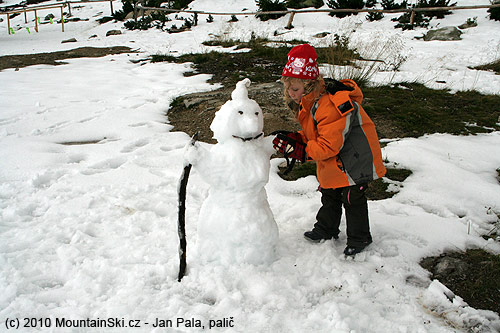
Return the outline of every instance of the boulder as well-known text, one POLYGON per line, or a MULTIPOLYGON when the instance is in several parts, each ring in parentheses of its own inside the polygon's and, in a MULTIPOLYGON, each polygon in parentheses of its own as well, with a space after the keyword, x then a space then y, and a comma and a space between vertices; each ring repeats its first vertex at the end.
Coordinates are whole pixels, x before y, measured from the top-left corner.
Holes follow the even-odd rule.
POLYGON ((458 28, 449 26, 451 27, 444 27, 439 29, 427 31, 429 32, 423 37, 424 41, 430 41, 435 40, 444 41, 461 40, 461 37, 460 37, 462 33, 458 28))

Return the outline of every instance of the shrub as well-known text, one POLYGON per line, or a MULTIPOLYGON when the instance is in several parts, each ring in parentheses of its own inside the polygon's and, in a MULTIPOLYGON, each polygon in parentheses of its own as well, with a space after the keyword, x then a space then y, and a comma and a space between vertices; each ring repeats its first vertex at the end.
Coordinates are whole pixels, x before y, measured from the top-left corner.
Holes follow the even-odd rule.
POLYGON ((373 75, 380 71, 391 72, 396 72, 399 68, 406 60, 406 56, 402 53, 405 47, 404 42, 400 36, 394 36, 388 39, 369 38, 365 40, 359 40, 356 42, 351 42, 349 36, 340 36, 335 33, 333 42, 327 49, 320 49, 318 56, 325 60, 330 66, 327 67, 327 76, 338 79, 350 78, 357 82, 359 86, 366 86, 373 75))
POLYGON ((122 9, 117 11, 114 11, 113 15, 112 15, 115 20, 120 21, 124 21, 126 17, 129 13, 133 11, 134 7, 134 5, 137 1, 132 2, 132 0, 122 0, 122 9))
POLYGON ((373 22, 371 21, 376 21, 381 20, 384 16, 384 14, 380 12, 370 12, 366 17, 367 20, 373 22))
POLYGON ((129 20, 124 23, 125 28, 129 29, 130 30, 147 30, 152 27, 152 24, 153 20, 151 16, 146 16, 136 21, 134 20, 129 20))
MULTIPOLYGON (((500 7, 495 7, 497 8, 489 8, 487 12, 490 14, 489 17, 492 20, 500 21, 500 7)), ((500 4, 500 1, 498 0, 496 0, 491 2, 493 4, 500 4)))
MULTIPOLYGON (((283 2, 279 0, 256 0, 257 6, 259 7, 259 11, 265 12, 268 11, 286 11, 287 9, 285 2, 283 2)), ((263 21, 266 21, 270 19, 277 19, 285 15, 286 14, 257 14, 256 17, 263 21)))
POLYGON ((322 7, 324 5, 324 1, 322 0, 288 0, 286 3, 286 7, 289 8, 295 9, 299 9, 311 7, 318 8, 322 7))
MULTIPOLYGON (((441 7, 451 7, 456 5, 456 3, 450 4, 450 0, 419 0, 417 4, 416 8, 420 8, 441 7)), ((431 18, 435 16, 436 18, 440 19, 444 18, 445 15, 447 15, 451 14, 451 11, 448 11, 445 10, 441 11, 424 11, 423 14, 425 16, 431 18)))
MULTIPOLYGON (((174 9, 183 9, 187 7, 193 0, 175 0, 172 7, 174 9)), ((165 1, 159 0, 161 1, 160 3, 165 1)))
MULTIPOLYGON (((374 5, 374 0, 369 0, 365 2, 365 0, 328 0, 327 5, 332 9, 362 9, 366 6, 368 7, 369 5, 373 3, 374 5), (368 2, 368 6, 367 5, 368 2)), ((333 12, 328 15, 332 16, 336 16, 340 18, 341 18, 352 15, 352 14, 357 15, 357 13, 353 12, 337 12, 333 13, 333 12)))
POLYGON ((414 12, 414 21, 412 25, 411 22, 411 13, 405 13, 399 17, 397 18, 392 19, 392 21, 398 21, 399 23, 395 25, 395 28, 402 28, 402 30, 411 30, 415 28, 413 27, 428 27, 430 20, 430 18, 426 18, 423 14, 422 12, 414 12))
POLYGON ((395 0, 381 0, 381 4, 384 10, 400 9, 407 8, 408 3, 407 0, 405 0, 400 3, 396 3, 395 0))

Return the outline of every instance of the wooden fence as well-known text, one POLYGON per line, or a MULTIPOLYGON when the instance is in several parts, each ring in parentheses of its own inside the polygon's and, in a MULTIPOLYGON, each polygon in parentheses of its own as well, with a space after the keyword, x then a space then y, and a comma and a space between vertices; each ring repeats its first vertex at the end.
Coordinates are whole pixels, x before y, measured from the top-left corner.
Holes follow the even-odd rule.
POLYGON ((111 14, 112 16, 114 12, 113 9, 113 4, 112 2, 117 0, 84 0, 80 1, 67 1, 62 3, 32 6, 3 12, 0 11, 0 14, 3 14, 7 16, 8 33, 11 34, 12 29, 11 28, 10 21, 11 15, 19 13, 24 13, 25 23, 27 23, 27 12, 34 12, 35 18, 35 29, 37 33, 38 31, 39 22, 38 15, 38 11, 43 10, 49 9, 60 8, 61 16, 61 22, 62 32, 64 32, 64 25, 63 8, 67 6, 69 11, 69 16, 71 16, 71 4, 93 3, 98 2, 110 2, 111 14))
MULTIPOLYGON (((360 13, 364 12, 371 13, 411 13, 410 25, 414 23, 414 16, 416 12, 423 11, 447 11, 471 9, 500 8, 500 4, 441 7, 417 8, 391 9, 393 10, 368 8, 362 9, 305 9, 297 10, 291 9, 284 11, 270 11, 236 12, 232 13, 222 12, 212 12, 192 10, 179 10, 161 7, 147 7, 136 3, 134 10, 134 19, 137 19, 138 10, 141 10, 144 17, 144 10, 163 11, 173 13, 188 13, 200 15, 232 16, 245 15, 255 15, 290 14, 286 28, 291 30, 295 15, 303 13, 360 13)), ((34 11, 35 15, 35 28, 38 32, 38 20, 37 11, 47 9, 60 8, 61 12, 61 23, 63 33, 64 27, 63 8, 67 6, 71 17, 71 4, 77 4, 99 2, 110 2, 111 11, 111 15, 113 15, 113 0, 88 0, 86 1, 68 1, 58 4, 45 5, 26 7, 22 9, 4 12, 0 12, 0 14, 7 14, 8 33, 11 34, 10 19, 10 15, 17 13, 24 13, 26 24, 27 22, 27 12, 34 11)))
POLYGON ((179 13, 181 12, 202 15, 222 15, 220 16, 228 15, 232 16, 245 15, 252 15, 291 14, 286 28, 291 30, 293 21, 295 14, 308 13, 360 13, 364 12, 383 13, 410 13, 411 21, 410 19, 410 24, 414 25, 414 18, 415 12, 424 11, 435 11, 475 9, 495 8, 499 8, 500 4, 484 5, 457 6, 445 7, 414 8, 390 9, 392 10, 384 9, 375 9, 371 8, 357 9, 305 9, 297 10, 291 9, 283 11, 270 11, 236 12, 232 13, 200 11, 194 10, 180 10, 158 7, 148 7, 138 4, 135 8, 135 20, 137 17, 137 10, 142 10, 144 16, 144 10, 153 10, 179 13))

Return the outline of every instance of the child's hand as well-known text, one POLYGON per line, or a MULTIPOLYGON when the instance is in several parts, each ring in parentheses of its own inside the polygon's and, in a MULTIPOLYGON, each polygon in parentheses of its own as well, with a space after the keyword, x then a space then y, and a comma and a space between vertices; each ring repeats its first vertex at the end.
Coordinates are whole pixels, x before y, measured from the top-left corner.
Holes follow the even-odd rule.
POLYGON ((306 159, 305 147, 306 145, 302 142, 300 134, 296 132, 290 132, 286 134, 282 133, 278 133, 273 141, 273 145, 275 149, 284 154, 285 158, 294 158, 304 163, 306 159))

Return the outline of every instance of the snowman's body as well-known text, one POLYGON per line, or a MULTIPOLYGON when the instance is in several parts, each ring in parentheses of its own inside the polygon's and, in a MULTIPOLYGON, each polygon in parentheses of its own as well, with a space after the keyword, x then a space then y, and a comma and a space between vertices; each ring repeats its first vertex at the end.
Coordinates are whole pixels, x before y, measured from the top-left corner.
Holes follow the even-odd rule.
POLYGON ((278 229, 268 202, 265 186, 269 178, 270 156, 273 152, 271 138, 262 137, 262 110, 255 101, 248 99, 246 88, 251 82, 247 79, 240 82, 232 95, 233 99, 222 106, 216 115, 211 127, 218 142, 209 151, 197 145, 191 153, 191 161, 204 180, 210 185, 208 196, 202 204, 198 221, 198 238, 197 242, 198 254, 201 259, 207 261, 217 260, 223 263, 248 263, 255 264, 268 263, 273 260, 278 236, 278 229))

